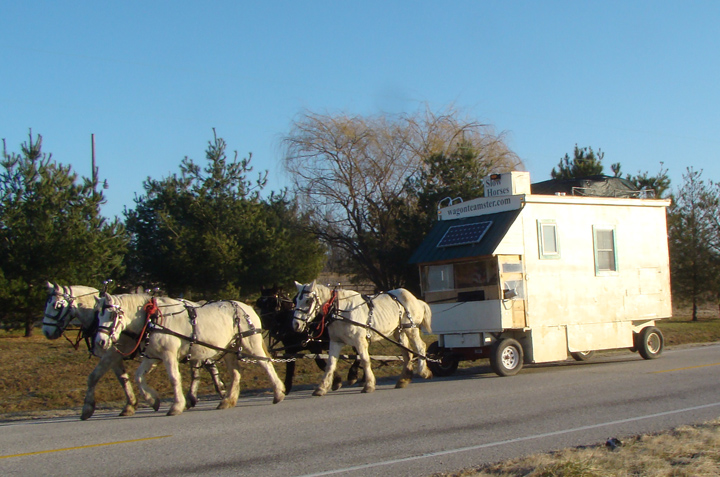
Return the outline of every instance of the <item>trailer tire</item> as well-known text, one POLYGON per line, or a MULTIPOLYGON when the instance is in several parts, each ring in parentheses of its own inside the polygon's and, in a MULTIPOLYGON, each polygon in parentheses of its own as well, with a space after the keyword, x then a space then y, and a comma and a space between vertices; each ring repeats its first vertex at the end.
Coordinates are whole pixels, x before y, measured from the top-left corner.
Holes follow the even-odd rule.
POLYGON ((427 354, 428 358, 441 360, 438 362, 428 361, 427 364, 434 376, 443 377, 453 375, 457 370, 459 363, 459 359, 454 354, 445 352, 441 350, 437 341, 431 343, 427 349, 427 354))
POLYGON ((491 369, 500 376, 512 376, 516 374, 522 369, 524 357, 522 346, 514 339, 509 338, 498 341, 493 347, 490 359, 491 369))
POLYGON ((573 359, 574 359, 581 362, 588 361, 592 359, 595 353, 595 351, 587 351, 583 352, 572 352, 570 353, 573 359))
POLYGON ((635 347, 644 359, 654 359, 659 357, 662 353, 664 346, 664 338, 661 332, 657 327, 649 326, 641 330, 640 333, 635 336, 635 347))

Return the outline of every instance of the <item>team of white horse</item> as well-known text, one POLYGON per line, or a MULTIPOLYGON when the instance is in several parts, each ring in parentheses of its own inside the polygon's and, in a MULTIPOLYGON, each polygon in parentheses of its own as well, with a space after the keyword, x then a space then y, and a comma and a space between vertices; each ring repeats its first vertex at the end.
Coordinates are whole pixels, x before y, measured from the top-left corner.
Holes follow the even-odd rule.
MULTIPOLYGON (((196 403, 200 366, 210 371, 221 399, 218 409, 235 407, 240 391, 240 359, 255 362, 264 368, 268 375, 274 395, 273 403, 280 403, 285 397, 284 385, 277 375, 263 338, 261 321, 253 307, 239 301, 225 300, 200 304, 188 301, 142 294, 111 295, 85 286, 61 286, 48 283, 48 295, 43 322, 43 333, 49 339, 58 339, 71 321, 80 324, 83 334, 94 337, 93 353, 101 359, 90 375, 81 418, 88 419, 95 410, 95 388, 99 380, 109 369, 113 370, 125 393, 126 404, 120 416, 134 415, 137 402, 124 365, 124 359, 139 354, 142 359, 134 376, 142 397, 157 411, 160 405, 158 393, 147 384, 146 375, 155 365, 163 362, 174 392, 174 400, 167 415, 177 415, 196 403), (183 395, 179 362, 189 362, 193 371, 188 396, 183 395), (224 391, 214 363, 222 358, 230 375, 229 389, 224 391)), ((366 378, 362 392, 373 392, 377 383, 370 364, 369 342, 387 339, 399 345, 402 352, 403 369, 396 387, 406 387, 413 375, 412 345, 418 364, 417 374, 424 378, 433 377, 425 361, 425 346, 419 329, 431 332, 431 314, 429 306, 402 288, 368 297, 353 291, 329 288, 313 282, 308 284, 296 283, 298 291, 295 301, 294 329, 301 332, 312 320, 324 320, 330 335, 329 359, 325 374, 313 395, 322 396, 329 391, 342 348, 346 345, 356 347, 366 378)))

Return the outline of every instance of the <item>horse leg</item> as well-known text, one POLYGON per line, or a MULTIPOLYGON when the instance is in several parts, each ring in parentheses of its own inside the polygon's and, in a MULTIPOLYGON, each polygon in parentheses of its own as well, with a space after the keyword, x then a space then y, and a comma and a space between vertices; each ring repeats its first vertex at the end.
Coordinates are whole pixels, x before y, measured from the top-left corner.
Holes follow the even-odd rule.
POLYGON ((343 344, 339 342, 331 341, 329 347, 328 355, 329 354, 324 375, 320 383, 312 395, 316 396, 324 396, 331 387, 338 360, 343 344))
POLYGON ((120 414, 120 416, 134 416, 137 405, 137 400, 134 393, 130 379, 128 375, 121 356, 117 353, 112 353, 118 355, 113 366, 113 370, 125 393, 126 397, 126 404, 123 410, 120 414))
POLYGON ((137 369, 135 375, 136 382, 138 385, 140 393, 147 403, 148 402, 155 411, 158 411, 160 406, 160 400, 156 390, 149 386, 146 381, 146 376, 154 367, 159 361, 148 358, 144 358, 137 369))
MULTIPOLYGON (((337 369, 336 369, 333 375, 333 379, 331 388, 334 392, 342 387, 342 377, 337 369)), ((327 367, 327 362, 319 357, 315 357, 315 361, 317 365, 321 371, 326 371, 327 367)))
MULTIPOLYGON (((359 381, 364 383, 364 377, 361 381, 359 379, 360 359, 356 358, 350 368, 348 372, 348 385, 351 386, 355 384, 359 381)), ((353 348, 356 354, 357 354, 357 349, 353 348)))
POLYGON ((202 365, 210 374, 216 391, 222 399, 225 395, 225 387, 223 382, 220 378, 218 369, 216 363, 213 361, 207 361, 202 365))
POLYGON ((251 353, 256 356, 268 359, 259 359, 258 362, 261 367, 265 370, 269 377, 274 394, 274 398, 273 403, 276 404, 284 400, 285 396, 285 387, 283 382, 279 378, 274 367, 269 359, 270 357, 264 345, 261 335, 255 334, 248 338, 248 348, 251 353))
POLYGON ((206 361, 201 364, 196 362, 197 366, 191 364, 191 382, 188 392, 185 397, 187 402, 187 407, 188 409, 195 406, 198 401, 198 390, 200 383, 200 368, 203 367, 207 370, 213 380, 214 388, 221 398, 223 398, 225 393, 224 384, 220 379, 218 370, 216 364, 212 361, 206 361))
POLYGON ((182 382, 179 367, 179 363, 177 359, 177 353, 171 353, 166 351, 161 353, 163 362, 165 366, 171 386, 173 390, 174 397, 174 401, 167 414, 169 416, 179 415, 185 410, 186 404, 186 400, 182 388, 182 382))
POLYGON ((405 333, 401 332, 399 336, 399 343, 404 347, 401 348, 401 352, 403 360, 403 366, 400 378, 396 384, 395 388, 404 388, 411 382, 413 374, 413 366, 410 354, 406 349, 408 346, 408 339, 405 333))
POLYGON ((200 381, 200 363, 190 362, 191 376, 191 380, 190 385, 186 398, 187 407, 188 409, 195 406, 198 400, 197 397, 197 392, 199 387, 200 381))
POLYGON ((418 372, 419 376, 425 379, 429 379, 433 377, 433 374, 427 365, 427 361, 424 357, 426 354, 426 345, 421 336, 419 328, 413 328, 409 330, 410 339, 412 340, 414 347, 418 353, 418 372))
POLYGON ((95 389, 97 384, 101 378, 113 364, 114 355, 120 355, 113 349, 106 352, 100 358, 100 360, 88 377, 88 386, 84 400, 83 409, 81 415, 81 420, 86 420, 92 416, 96 407, 95 396, 95 389))
POLYGON ((376 384, 376 380, 373 372, 371 366, 368 341, 361 338, 356 346, 361 365, 363 367, 365 378, 365 384, 362 391, 364 393, 370 393, 375 391, 376 384))
POLYGON ((231 379, 228 390, 226 391, 225 395, 216 409, 226 409, 235 407, 239 396, 241 375, 238 361, 236 355, 229 353, 224 356, 226 367, 231 374, 231 379))

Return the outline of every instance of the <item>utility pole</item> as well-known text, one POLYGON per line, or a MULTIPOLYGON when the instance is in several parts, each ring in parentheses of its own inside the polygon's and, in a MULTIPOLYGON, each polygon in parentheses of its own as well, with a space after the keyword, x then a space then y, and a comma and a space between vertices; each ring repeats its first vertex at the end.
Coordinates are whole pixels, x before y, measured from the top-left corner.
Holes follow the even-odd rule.
POLYGON ((98 180, 97 175, 96 161, 95 154, 95 141, 94 134, 91 134, 91 159, 92 175, 91 177, 94 185, 95 184, 96 186, 98 180))

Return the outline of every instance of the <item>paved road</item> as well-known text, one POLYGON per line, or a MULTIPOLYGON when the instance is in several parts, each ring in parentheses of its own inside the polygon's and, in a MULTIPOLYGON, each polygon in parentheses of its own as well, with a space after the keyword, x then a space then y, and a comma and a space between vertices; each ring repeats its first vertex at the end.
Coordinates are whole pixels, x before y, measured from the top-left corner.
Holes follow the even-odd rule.
POLYGON ((609 354, 589 363, 568 362, 547 366, 527 366, 517 377, 499 378, 483 367, 470 368, 452 377, 415 382, 403 390, 395 390, 392 383, 383 381, 374 394, 361 394, 358 388, 344 389, 321 398, 312 397, 310 388, 291 393, 282 404, 273 405, 271 395, 243 397, 236 409, 216 411, 211 400, 175 418, 143 408, 131 419, 99 413, 83 423, 77 417, 0 423, 0 475, 104 475, 119 476, 208 475, 299 476, 303 475, 422 476, 553 449, 604 442, 608 437, 633 435, 716 418, 720 415, 720 344, 667 350, 659 360, 646 361, 629 352, 609 354))

